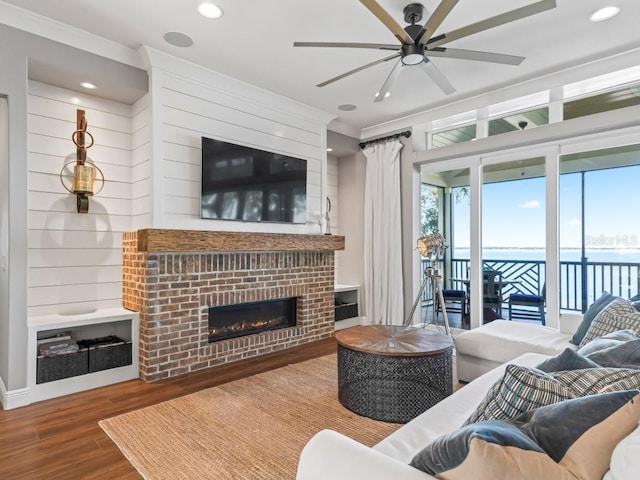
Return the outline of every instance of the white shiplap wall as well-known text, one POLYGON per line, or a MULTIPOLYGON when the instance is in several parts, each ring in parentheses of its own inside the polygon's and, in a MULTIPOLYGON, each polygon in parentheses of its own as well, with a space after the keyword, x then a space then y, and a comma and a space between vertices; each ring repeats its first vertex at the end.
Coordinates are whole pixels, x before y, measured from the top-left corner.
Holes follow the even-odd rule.
MULTIPOLYGON (((122 289, 121 276, 122 232, 132 229, 132 193, 131 189, 132 167, 132 106, 126 105, 81 94, 30 80, 28 105, 28 316, 77 313, 99 309, 121 307, 122 289), (85 110, 88 123, 88 130, 95 138, 95 145, 88 150, 88 155, 102 170, 106 179, 104 188, 99 195, 90 199, 89 214, 77 214, 76 209, 76 198, 67 192, 60 183, 59 172, 65 163, 75 161, 75 147, 70 137, 76 127, 76 112, 79 108, 85 110)), ((144 150, 143 140, 137 150, 144 150)))
POLYGON ((152 180, 151 131, 151 118, 150 95, 147 94, 133 105, 132 110, 132 175, 131 184, 132 192, 131 196, 132 204, 132 226, 133 230, 153 227, 152 206, 152 180))
POLYGON ((177 59, 149 50, 154 137, 153 146, 154 167, 153 180, 160 185, 155 191, 162 199, 154 198, 154 227, 159 228, 280 232, 285 233, 320 233, 318 222, 324 210, 324 185, 326 174, 326 124, 300 112, 312 109, 286 99, 177 59), (200 219, 201 140, 203 136, 275 152, 307 160, 307 225, 245 223, 241 222, 200 219))

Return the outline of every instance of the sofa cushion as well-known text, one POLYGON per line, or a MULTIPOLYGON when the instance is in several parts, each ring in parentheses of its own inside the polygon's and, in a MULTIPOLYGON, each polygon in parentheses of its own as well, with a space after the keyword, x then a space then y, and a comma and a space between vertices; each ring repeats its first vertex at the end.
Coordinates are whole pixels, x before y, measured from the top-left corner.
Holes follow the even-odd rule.
POLYGON ((587 310, 583 316, 582 322, 580 324, 571 339, 570 342, 576 345, 579 345, 586 334, 593 321, 600 312, 603 309, 610 303, 618 297, 616 297, 605 291, 587 310))
POLYGON ((546 373, 536 369, 515 365, 508 365, 502 378, 494 383, 476 409, 466 421, 464 425, 487 420, 513 418, 522 413, 536 408, 572 398, 575 396, 569 388, 546 373))
POLYGON ((640 389, 640 370, 619 368, 610 368, 602 367, 588 369, 559 372, 554 372, 550 374, 551 376, 564 385, 577 397, 595 394, 605 392, 626 390, 633 389, 640 389))
POLYGON ((635 331, 627 329, 623 330, 618 330, 607 334, 590 341, 578 350, 579 354, 584 356, 589 354, 608 349, 608 348, 620 345, 636 339, 637 337, 635 331))
POLYGON ((617 345, 592 353, 586 355, 586 357, 604 367, 633 368, 640 369, 640 339, 627 342, 617 345))
POLYGON ((634 330, 637 335, 640 331, 640 313, 633 308, 630 303, 623 299, 619 298, 613 301, 602 310, 594 320, 584 337, 580 343, 579 347, 582 347, 594 339, 619 330, 629 329, 634 330))
POLYGON ((634 390, 592 396, 568 400, 524 413, 512 420, 497 420, 474 423, 435 440, 415 455, 410 464, 416 468, 442 479, 510 480, 515 478, 523 480, 544 478, 593 480, 601 478, 609 468, 612 453, 616 445, 636 428, 640 419, 640 391, 634 390))
POLYGON ((601 366, 594 361, 582 355, 570 348, 566 348, 561 354, 557 356, 544 361, 536 367, 537 369, 547 373, 552 372, 573 370, 589 368, 597 368, 601 366))
POLYGON ((556 355, 562 352, 566 347, 572 347, 569 342, 570 336, 559 332, 555 329, 527 323, 502 320, 496 320, 478 328, 464 332, 454 337, 457 352, 469 356, 481 358, 500 363, 508 362, 521 355, 528 352, 556 355))

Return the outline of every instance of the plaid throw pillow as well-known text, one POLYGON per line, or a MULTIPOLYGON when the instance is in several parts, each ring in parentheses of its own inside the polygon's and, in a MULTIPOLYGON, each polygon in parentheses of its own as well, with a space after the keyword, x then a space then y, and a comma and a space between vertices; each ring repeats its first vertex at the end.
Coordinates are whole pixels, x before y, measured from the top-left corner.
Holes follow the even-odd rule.
POLYGON ((640 370, 621 368, 602 368, 595 368, 551 373, 551 376, 571 390, 576 397, 580 397, 600 393, 636 389, 640 389, 640 370))
POLYGON ((485 397, 472 414, 463 425, 488 420, 510 419, 530 410, 576 397, 569 388, 551 376, 537 369, 513 365, 507 365, 505 375, 490 388, 485 397))
POLYGON ((630 303, 623 299, 616 299, 605 307, 596 317, 579 345, 580 348, 593 340, 615 331, 627 329, 634 330, 636 335, 640 334, 640 314, 630 303))

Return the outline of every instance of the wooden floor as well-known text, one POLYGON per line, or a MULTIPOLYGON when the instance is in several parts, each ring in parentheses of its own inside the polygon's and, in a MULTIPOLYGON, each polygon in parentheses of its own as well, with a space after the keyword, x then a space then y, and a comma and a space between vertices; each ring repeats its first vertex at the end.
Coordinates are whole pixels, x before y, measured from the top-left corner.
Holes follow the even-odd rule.
POLYGON ((138 474, 97 424, 100 420, 266 371, 336 352, 336 340, 332 338, 326 340, 272 354, 198 372, 151 384, 135 380, 42 402, 21 408, 7 411, 0 410, 0 479, 12 480, 17 479, 65 479, 141 479, 138 474))

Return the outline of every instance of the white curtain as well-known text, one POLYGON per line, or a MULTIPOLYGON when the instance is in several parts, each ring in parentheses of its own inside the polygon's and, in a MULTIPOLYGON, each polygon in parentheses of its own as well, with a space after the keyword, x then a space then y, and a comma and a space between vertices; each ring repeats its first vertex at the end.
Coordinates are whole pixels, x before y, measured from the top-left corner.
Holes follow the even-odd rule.
POLYGON ((368 146, 363 152, 367 158, 365 190, 364 252, 365 256, 364 274, 365 274, 364 296, 367 321, 372 323, 401 325, 403 321, 403 295, 400 194, 400 152, 403 146, 400 141, 395 140, 368 146))

